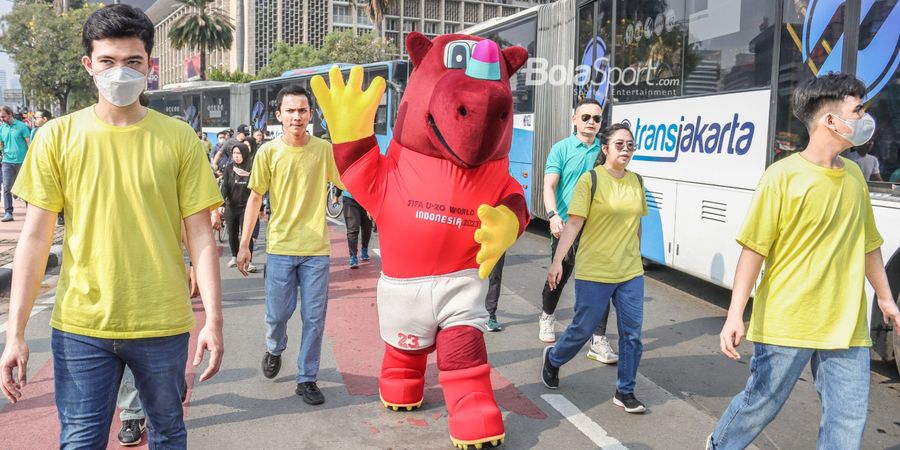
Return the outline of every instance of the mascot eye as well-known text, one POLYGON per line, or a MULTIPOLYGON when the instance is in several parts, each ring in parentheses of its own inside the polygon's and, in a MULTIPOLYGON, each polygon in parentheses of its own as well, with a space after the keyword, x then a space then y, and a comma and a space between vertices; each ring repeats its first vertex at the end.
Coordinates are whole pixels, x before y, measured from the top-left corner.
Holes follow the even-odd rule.
POLYGON ((470 48, 468 44, 464 42, 455 42, 450 44, 446 47, 445 62, 446 67, 450 69, 465 69, 470 55, 470 48))

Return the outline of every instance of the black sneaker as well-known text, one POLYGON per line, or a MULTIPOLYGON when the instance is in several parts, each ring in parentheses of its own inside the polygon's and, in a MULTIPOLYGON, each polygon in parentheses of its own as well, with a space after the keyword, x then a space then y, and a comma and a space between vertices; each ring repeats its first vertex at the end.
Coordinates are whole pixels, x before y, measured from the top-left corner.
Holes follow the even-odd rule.
POLYGON ((546 346, 543 352, 543 362, 541 376, 542 381, 545 386, 550 389, 558 389, 559 383, 559 368, 553 366, 549 360, 549 353, 553 346, 546 346))
POLYGON ((616 391, 613 402, 616 405, 624 408, 627 413, 640 414, 644 413, 646 409, 643 403, 636 399, 635 395, 632 393, 623 393, 616 391))
POLYGON ((123 446, 136 446, 142 444, 142 437, 145 427, 145 419, 135 419, 131 420, 127 420, 123 421, 122 426, 118 434, 119 443, 123 446))
POLYGON ((325 402, 325 398, 315 382, 302 382, 304 383, 297 383, 296 394, 302 397, 305 403, 312 405, 319 405, 325 402))
POLYGON ((263 375, 267 378, 271 379, 275 377, 279 373, 281 366, 281 355, 273 355, 268 352, 266 352, 262 361, 262 369, 263 375))

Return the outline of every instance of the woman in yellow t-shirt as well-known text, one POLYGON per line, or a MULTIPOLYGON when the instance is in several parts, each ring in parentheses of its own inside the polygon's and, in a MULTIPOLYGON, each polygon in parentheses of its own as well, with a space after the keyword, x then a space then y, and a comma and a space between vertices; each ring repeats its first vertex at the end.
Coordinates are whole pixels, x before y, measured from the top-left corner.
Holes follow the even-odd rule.
POLYGON ((556 344, 544 349, 542 381, 550 389, 558 388, 558 373, 561 366, 573 358, 586 342, 591 338, 592 332, 609 308, 611 298, 617 310, 617 323, 619 335, 619 356, 616 391, 613 402, 630 413, 643 413, 646 407, 634 397, 635 378, 642 353, 641 332, 643 317, 643 269, 640 252, 640 232, 641 216, 648 214, 641 178, 626 169, 634 153, 634 138, 629 128, 623 124, 613 124, 605 130, 601 139, 602 165, 593 169, 595 180, 590 171, 582 175, 576 185, 569 208, 569 220, 562 233, 558 247, 548 274, 550 289, 555 289, 561 277, 563 260, 579 233, 582 232, 576 255, 575 280, 575 316, 556 344))

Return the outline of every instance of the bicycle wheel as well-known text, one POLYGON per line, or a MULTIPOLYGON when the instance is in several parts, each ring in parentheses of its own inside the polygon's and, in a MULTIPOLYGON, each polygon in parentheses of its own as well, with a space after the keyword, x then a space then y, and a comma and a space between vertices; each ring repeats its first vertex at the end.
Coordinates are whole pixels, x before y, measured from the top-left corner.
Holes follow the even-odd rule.
POLYGON ((329 182, 328 189, 328 193, 326 199, 326 215, 331 218, 335 219, 342 215, 343 205, 342 197, 339 193, 339 189, 333 184, 329 182))
POLYGON ((215 231, 217 239, 219 243, 223 243, 227 240, 226 227, 225 223, 223 220, 219 227, 215 231))

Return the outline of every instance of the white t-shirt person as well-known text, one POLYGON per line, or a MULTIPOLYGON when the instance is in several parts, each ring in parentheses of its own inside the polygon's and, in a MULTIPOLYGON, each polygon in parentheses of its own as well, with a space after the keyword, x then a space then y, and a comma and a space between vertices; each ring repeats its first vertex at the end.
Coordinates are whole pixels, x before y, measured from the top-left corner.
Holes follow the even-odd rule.
POLYGON ((873 174, 880 174, 880 167, 878 158, 870 154, 861 155, 854 151, 849 154, 849 157, 859 165, 863 173, 865 180, 870 181, 873 174))

